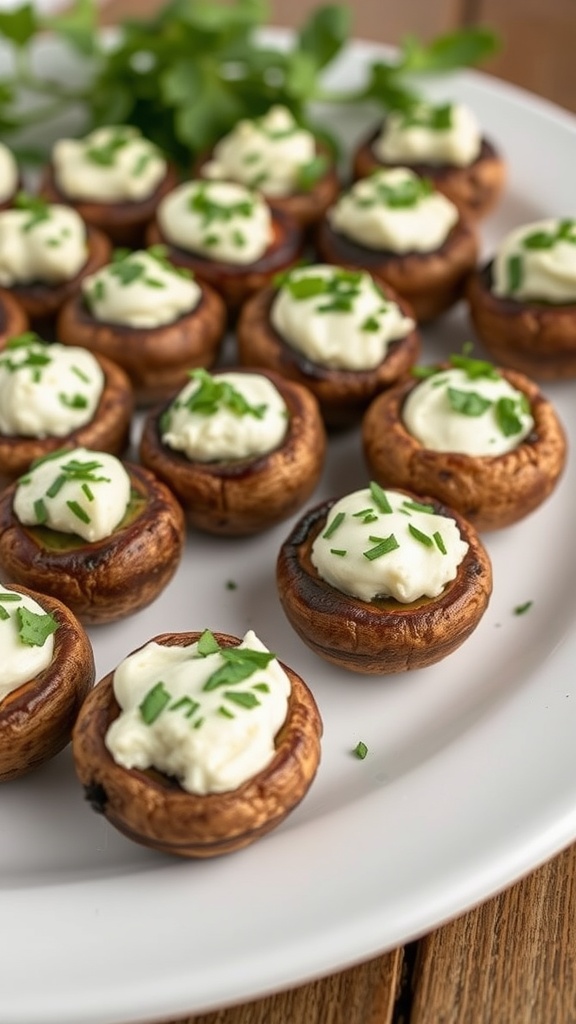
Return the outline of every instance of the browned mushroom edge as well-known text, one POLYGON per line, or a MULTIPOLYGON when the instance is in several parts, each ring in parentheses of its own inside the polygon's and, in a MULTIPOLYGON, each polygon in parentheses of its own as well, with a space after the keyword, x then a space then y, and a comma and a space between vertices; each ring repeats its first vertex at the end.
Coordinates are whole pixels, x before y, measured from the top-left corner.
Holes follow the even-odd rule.
POLYGON ((29 324, 28 316, 23 308, 20 304, 8 290, 0 288, 0 352, 4 349, 8 340, 12 337, 19 335, 28 330, 29 324))
POLYGON ((143 242, 146 228, 154 216, 158 204, 162 198, 179 183, 179 174, 174 166, 168 165, 166 173, 163 179, 149 196, 142 200, 110 202, 79 200, 69 196, 58 186, 53 165, 45 167, 38 193, 49 202, 63 203, 74 208, 86 222, 104 232, 114 245, 138 248, 143 242))
MULTIPOLYGON (((483 218, 495 208, 503 192, 506 178, 506 163, 490 140, 483 137, 479 154, 473 162, 463 167, 445 164, 440 165, 423 162, 404 164, 418 175, 432 180, 436 188, 455 204, 463 217, 476 221, 483 218)), ((354 179, 365 178, 378 169, 398 166, 399 162, 391 163, 379 160, 374 153, 374 144, 382 129, 382 124, 359 145, 352 159, 354 179)))
POLYGON ((305 235, 297 223, 282 213, 272 210, 272 222, 273 240, 261 258, 247 265, 214 260, 171 244, 162 232, 156 220, 148 227, 146 239, 148 245, 161 244, 166 246, 168 259, 175 265, 192 271, 197 278, 210 284, 224 299, 231 314, 235 313, 244 301, 253 293, 268 285, 276 274, 293 266, 302 258, 305 245, 305 235))
POLYGON ((457 510, 481 531, 495 530, 511 525, 541 505, 557 484, 566 462, 567 441, 564 429, 552 405, 535 384, 523 375, 511 370, 502 370, 502 376, 528 398, 535 423, 531 434, 513 450, 502 455, 481 457, 451 452, 436 452, 422 446, 407 430, 402 420, 402 409, 407 396, 418 384, 418 380, 406 381, 376 398, 365 414, 362 427, 362 437, 365 457, 371 476, 382 485, 403 487, 429 494, 457 510))
MULTIPOLYGON (((104 742, 107 729, 120 710, 113 693, 113 672, 98 683, 84 704, 74 730, 73 749, 77 774, 93 809, 103 814, 113 826, 134 841, 170 854, 196 858, 212 857, 239 849, 253 842, 280 824, 305 796, 315 776, 320 759, 321 719, 314 697, 304 682, 292 669, 281 663, 291 682, 287 718, 275 738, 276 753, 270 765, 235 789, 224 793, 200 795, 187 792, 173 779, 153 770, 127 769, 115 763, 104 742)), ((157 635, 155 642, 166 645, 187 645, 199 640, 200 632, 157 635)), ((215 633, 221 646, 236 646, 240 641, 225 634, 215 633)))
POLYGON ((128 444, 134 405, 133 391, 129 380, 124 371, 109 359, 94 353, 104 372, 105 384, 99 403, 92 420, 65 437, 32 438, 23 436, 0 435, 0 481, 13 480, 25 472, 33 461, 63 447, 84 447, 119 455, 125 451, 128 444))
POLYGON ((296 512, 309 498, 318 481, 323 467, 326 448, 326 434, 317 401, 308 389, 271 371, 236 367, 235 372, 256 372, 265 376, 273 383, 286 403, 289 413, 288 431, 283 443, 271 452, 255 457, 206 463, 190 460, 182 453, 172 450, 161 442, 160 423, 169 403, 151 412, 145 420, 140 445, 140 460, 173 490, 183 506, 189 522, 198 529, 223 536, 241 536, 261 532, 296 512))
POLYGON ((492 262, 471 276, 467 284, 466 296, 473 325, 484 346, 496 362, 518 370, 539 380, 554 380, 576 378, 576 303, 558 304, 530 301, 520 301, 495 295, 492 290, 492 262))
POLYGON ((68 744, 79 710, 95 679, 95 668, 92 647, 83 628, 66 606, 54 598, 8 582, 8 588, 31 597, 58 621, 58 627, 54 634, 54 655, 49 667, 7 695, 0 703, 0 781, 16 778, 34 769, 53 757, 68 744))
POLYGON ((311 548, 315 538, 325 526, 329 512, 336 499, 322 503, 304 515, 281 546, 277 562, 277 585, 280 600, 287 619, 301 639, 320 657, 347 670, 362 674, 386 675, 429 666, 451 654, 472 634, 486 610, 492 590, 492 571, 489 557, 473 526, 457 513, 433 499, 406 491, 410 498, 431 504, 437 513, 452 517, 469 547, 456 576, 436 599, 422 598, 406 605, 389 598, 365 602, 341 592, 322 579, 311 561, 311 548))
POLYGON ((70 346, 79 345, 114 361, 126 371, 133 385, 136 405, 145 406, 162 401, 187 383, 189 370, 198 367, 211 368, 217 359, 226 326, 227 314, 223 301, 216 291, 205 283, 199 282, 201 296, 198 304, 191 312, 178 317, 174 322, 155 327, 135 327, 98 320, 93 316, 81 294, 76 294, 65 303, 58 316, 56 332, 59 341, 70 346))
POLYGON ((21 524, 13 512, 14 491, 17 485, 13 484, 0 494, 0 563, 5 577, 63 601, 83 624, 101 624, 119 620, 149 605, 167 585, 178 567, 184 547, 185 525, 182 509, 171 491, 149 471, 141 466, 125 463, 131 481, 132 495, 127 514, 112 535, 99 541, 90 543, 76 535, 58 533, 42 526, 28 527, 21 524))
POLYGON ((10 287, 10 292, 25 311, 34 326, 49 325, 65 301, 76 292, 84 278, 99 269, 110 261, 111 251, 111 243, 107 236, 100 230, 87 225, 87 260, 78 273, 64 282, 56 283, 32 282, 28 284, 16 284, 10 287))
MULTIPOLYGON (((417 361, 421 350, 421 338, 416 328, 402 338, 392 342, 383 361, 374 369, 354 371, 329 368, 309 360, 278 333, 271 321, 271 306, 278 292, 277 288, 269 287, 247 300, 240 313, 236 330, 240 362, 244 365, 259 366, 272 370, 309 388, 316 397, 326 424, 331 427, 344 427, 357 423, 370 401, 382 390, 402 378, 417 361)), ((391 300, 397 302, 405 316, 413 317, 413 311, 407 302, 395 294, 391 288, 383 285, 384 294, 391 300)))
POLYGON ((476 266, 479 244, 476 232, 470 222, 460 219, 452 229, 443 244, 432 252, 397 254, 390 251, 372 249, 354 242, 332 228, 328 219, 324 218, 317 228, 316 243, 319 254, 325 262, 350 268, 369 271, 382 285, 388 285, 410 304, 419 323, 426 322, 446 311, 462 296, 467 278, 476 266))
MULTIPOLYGON (((309 189, 295 191, 287 195, 276 196, 265 195, 266 201, 271 208, 287 216, 305 230, 318 222, 328 208, 335 200, 340 190, 340 182, 332 151, 326 143, 316 140, 316 156, 326 158, 326 170, 309 189)), ((213 150, 201 156, 195 164, 192 177, 202 177, 205 164, 212 158, 213 150)))

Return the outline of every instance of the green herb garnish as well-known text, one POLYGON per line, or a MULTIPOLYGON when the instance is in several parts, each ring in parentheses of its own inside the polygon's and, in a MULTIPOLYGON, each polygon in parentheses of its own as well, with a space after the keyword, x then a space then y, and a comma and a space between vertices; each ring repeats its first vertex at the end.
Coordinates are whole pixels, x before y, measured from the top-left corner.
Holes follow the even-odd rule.
POLYGON ((477 392, 458 389, 453 387, 448 387, 446 392, 450 406, 454 411, 470 417, 477 417, 482 415, 492 404, 491 400, 485 398, 477 392))
POLYGON ((529 610, 530 610, 533 605, 533 600, 527 600, 527 601, 514 607, 514 614, 518 616, 525 614, 529 610))
POLYGON ((185 406, 189 412, 205 416, 213 415, 220 409, 224 408, 238 416, 250 415, 261 420, 265 414, 267 406, 263 404, 256 406, 251 405, 241 393, 227 381, 211 375, 205 369, 195 369, 189 374, 192 379, 198 381, 199 385, 186 401, 185 406))
POLYGON ((368 747, 363 741, 359 741, 353 750, 353 753, 357 758, 362 760, 366 758, 368 751, 368 747))
POLYGON ((326 530, 322 535, 323 539, 329 539, 335 532, 344 520, 345 518, 345 513, 340 510, 335 516, 329 524, 326 530))
MULTIPOLYGON (((0 31, 10 52, 0 100, 0 114, 4 140, 16 137, 23 127, 42 127, 74 105, 84 112, 88 128, 101 124, 133 125, 182 166, 190 166, 190 157, 210 147, 242 118, 260 118, 274 102, 288 106, 298 123, 307 124, 311 103, 374 103, 384 110, 416 111, 423 101, 416 88, 418 76, 438 75, 483 60, 497 49, 494 32, 481 28, 469 28, 439 36, 426 44, 410 36, 394 54, 369 62, 364 83, 347 89, 325 86, 324 71, 345 48, 349 35, 352 9, 342 3, 316 7, 296 32, 292 46, 263 44, 255 30, 264 27, 269 12, 264 0, 239 0, 223 4, 212 0, 171 0, 150 16, 123 20, 115 37, 102 38, 98 32, 99 6, 96 0, 75 0, 68 6, 48 18, 30 3, 0 13, 0 31), (43 72, 42 65, 34 60, 33 49, 48 27, 83 62, 84 82, 77 86, 65 77, 43 72), (24 113, 19 100, 25 85, 28 102, 24 113)), ((122 142, 118 132, 112 145, 96 147, 96 160, 106 165, 122 142)), ((59 131, 55 120, 53 138, 59 131)))
POLYGON ((408 524, 408 529, 413 538, 423 545, 431 548, 434 544, 433 538, 421 531, 411 523, 408 524))
POLYGON ((369 539, 375 546, 363 552, 364 557, 371 561, 379 558, 399 548, 399 544, 394 534, 390 534, 387 538, 383 538, 375 536, 370 536, 369 539))
POLYGON ((171 700, 171 696, 162 681, 158 681, 146 695, 140 704, 139 708, 142 718, 147 725, 151 725, 158 717, 171 700))
POLYGON ((16 612, 19 622, 19 635, 22 643, 28 646, 43 646, 47 638, 57 630, 58 624, 57 620, 49 613, 36 613, 24 607, 19 607, 16 612))
POLYGON ((370 493, 380 512, 387 514, 393 513, 392 507, 387 497, 385 490, 378 484, 376 482, 372 481, 369 486, 370 493))

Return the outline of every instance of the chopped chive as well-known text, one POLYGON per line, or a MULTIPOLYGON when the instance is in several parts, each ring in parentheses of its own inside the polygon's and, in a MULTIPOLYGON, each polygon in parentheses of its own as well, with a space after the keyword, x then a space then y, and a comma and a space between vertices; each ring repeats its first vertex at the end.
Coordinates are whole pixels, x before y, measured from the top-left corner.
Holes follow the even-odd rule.
POLYGON ((254 684, 252 688, 260 692, 265 693, 270 693, 270 688, 267 683, 262 682, 254 684))
POLYGON ((375 546, 363 552, 364 557, 371 561, 381 557, 399 548, 398 542, 393 534, 390 534, 387 538, 382 538, 370 537, 370 541, 377 541, 375 546))
POLYGON ((408 524, 408 529, 413 538, 425 546, 432 547, 434 543, 433 539, 428 535, 421 531, 411 523, 408 524))
POLYGON ((523 261, 521 256, 517 254, 510 257, 507 264, 508 286, 509 292, 515 292, 520 288, 523 278, 523 261))
POLYGON ((442 554, 445 555, 447 554, 447 550, 442 536, 440 532, 436 531, 433 535, 433 539, 435 542, 437 547, 442 554))
POLYGON ((224 692, 224 697, 237 705, 246 709, 252 709, 255 707, 260 705, 260 702, 254 693, 243 691, 229 690, 224 692))
POLYGON ((524 614, 531 608, 533 604, 532 599, 527 601, 514 607, 514 614, 519 616, 524 614))
POLYGON ((184 713, 185 717, 189 718, 200 708, 200 704, 188 695, 185 695, 173 702, 167 710, 172 711, 180 710, 184 708, 188 709, 184 713))
POLYGON ((59 492, 66 481, 66 476, 60 473, 55 479, 46 492, 46 495, 51 498, 55 497, 59 492))
POLYGON ((322 535, 323 539, 329 539, 335 532, 341 524, 345 518, 345 512, 338 512, 322 535))
POLYGON ((38 525, 42 525, 47 522, 48 518, 48 513, 44 502, 41 498, 34 501, 34 512, 38 525))
POLYGON ((348 554, 346 549, 338 549, 331 548, 330 553, 336 556, 340 557, 344 557, 348 554))
POLYGON ((218 707, 218 713, 225 717, 229 719, 234 719, 234 714, 228 709, 222 705, 218 707))
POLYGON ((21 595, 14 593, 0 593, 0 602, 8 603, 13 602, 20 602, 22 599, 21 595))
POLYGON ((82 483, 81 488, 86 497, 90 501, 94 501, 94 495, 91 489, 87 483, 82 483))
POLYGON ((166 688, 164 683, 160 681, 148 692, 139 706, 140 713, 144 721, 147 725, 151 725, 159 716, 171 699, 171 695, 166 688))
POLYGON ((385 492, 383 488, 375 482, 371 481, 369 489, 372 496, 379 510, 384 513, 389 514, 393 511, 385 492))
POLYGON ((73 514, 81 521, 87 524, 91 522, 91 518, 88 514, 77 502, 73 500, 66 501, 67 506, 73 514))
POLYGON ((368 747, 363 741, 359 741, 353 750, 353 754, 359 759, 365 759, 367 755, 368 751, 368 747))
POLYGON ((5 608, 0 605, 0 620, 5 621, 9 619, 10 617, 9 613, 5 608))
POLYGON ((404 507, 411 510, 434 514, 435 510, 432 505, 411 500, 406 500, 402 503, 404 507))
POLYGON ((76 366, 72 366, 71 371, 84 383, 90 383, 90 377, 85 373, 80 368, 76 366))

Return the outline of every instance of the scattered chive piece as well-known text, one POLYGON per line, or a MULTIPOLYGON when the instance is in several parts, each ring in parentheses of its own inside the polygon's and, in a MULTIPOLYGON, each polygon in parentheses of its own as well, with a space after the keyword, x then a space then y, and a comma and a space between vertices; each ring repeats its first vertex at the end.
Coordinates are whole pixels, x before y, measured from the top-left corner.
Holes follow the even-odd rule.
POLYGON ((0 621, 6 621, 10 617, 8 612, 0 603, 0 621))
POLYGON ((415 539, 425 546, 430 547, 434 545, 433 539, 428 535, 421 531, 411 523, 408 524, 408 529, 410 533, 415 539))
POLYGON ((368 751, 368 747, 363 741, 359 741, 354 748, 353 753, 357 758, 362 760, 366 758, 368 751))
POLYGON ((325 531, 322 535, 323 539, 329 539, 335 532, 344 520, 345 516, 345 512, 339 512, 330 523, 325 531))
POLYGON ((435 510, 432 505, 411 500, 407 500, 403 502, 404 507, 411 510, 434 514, 435 510))
POLYGON ((94 501, 94 495, 91 489, 87 483, 82 483, 82 490, 86 497, 90 501, 94 501))
POLYGON ((372 561, 389 553, 399 548, 398 542, 393 534, 390 534, 387 538, 382 538, 370 537, 370 541, 377 541, 374 547, 363 552, 364 557, 372 561))
POLYGON ((67 506, 74 515, 81 521, 87 524, 91 522, 91 518, 85 510, 75 501, 70 500, 66 502, 67 506))
POLYGON ((344 557, 348 554, 346 549, 338 549, 331 548, 330 553, 336 556, 340 557, 344 557))
POLYGON ((517 291, 521 286, 523 278, 523 261, 521 256, 517 254, 511 256, 508 261, 507 267, 508 279, 508 289, 511 293, 517 291))
POLYGON ((144 721, 147 725, 151 725, 159 716, 171 699, 171 695, 167 690, 163 682, 160 681, 148 692, 139 706, 140 713, 144 721))
POLYGON ((200 656, 204 657, 208 655, 219 651, 220 647, 213 634, 210 630, 206 629, 199 638, 197 645, 197 651, 200 656))
POLYGON ((66 481, 66 475, 61 474, 56 477, 54 481, 46 491, 46 495, 51 498, 55 497, 59 492, 66 481))
POLYGON ((369 487, 372 498, 380 511, 387 514, 392 513, 392 509, 385 492, 383 488, 372 480, 369 487))
POLYGON ((48 513, 44 502, 41 498, 34 501, 34 511, 38 525, 42 525, 46 523, 48 518, 48 513))
POLYGON ((236 582, 232 580, 228 580, 226 583, 226 589, 232 591, 237 589, 237 584, 236 582))
POLYGON ((231 690, 224 693, 225 698, 237 705, 246 709, 251 709, 260 705, 260 702, 256 696, 256 695, 247 691, 239 691, 231 690))
POLYGON ((438 530, 433 534, 433 538, 438 548, 443 555, 447 555, 447 550, 442 536, 438 530))
POLYGON ((533 600, 529 600, 517 606, 514 609, 514 614, 519 616, 524 614, 531 608, 533 604, 533 600))
POLYGON ((218 709, 218 713, 227 718, 232 719, 236 716, 228 709, 222 705, 218 709))
POLYGON ((22 599, 21 595, 14 593, 0 593, 0 602, 8 603, 13 602, 20 602, 22 599))

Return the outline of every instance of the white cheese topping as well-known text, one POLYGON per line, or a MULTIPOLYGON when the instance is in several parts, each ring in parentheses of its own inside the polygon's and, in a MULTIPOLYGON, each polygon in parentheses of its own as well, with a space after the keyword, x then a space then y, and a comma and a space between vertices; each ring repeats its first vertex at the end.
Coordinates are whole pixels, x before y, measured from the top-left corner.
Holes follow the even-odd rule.
POLYGON ((0 355, 0 433, 7 436, 44 437, 64 437, 93 419, 104 389, 105 377, 102 368, 91 352, 79 347, 70 347, 56 343, 48 344, 32 334, 26 334, 12 340, 0 355))
POLYGON ((212 157, 202 168, 202 175, 212 179, 228 179, 262 191, 264 195, 281 196, 293 193, 300 188, 299 178, 303 170, 315 160, 315 139, 311 132, 299 127, 290 111, 285 107, 279 105, 271 108, 263 117, 253 120, 242 119, 230 133, 216 144, 212 157))
POLYGON ((342 498, 330 510, 325 528, 317 537, 312 545, 311 559, 320 576, 332 586, 344 593, 368 602, 378 597, 392 597, 401 603, 410 603, 422 597, 434 598, 440 595, 448 582, 456 578, 459 566, 468 550, 468 544, 462 540, 455 520, 435 513, 432 507, 415 502, 399 492, 382 489, 373 484, 368 488, 357 491, 342 498))
POLYGON ((545 301, 555 303, 576 303, 576 219, 547 219, 528 224, 514 230, 503 240, 495 256, 492 269, 493 279, 492 290, 497 295, 518 300, 545 301))
POLYGON ((434 191, 430 183, 407 168, 396 168, 388 170, 380 170, 354 184, 349 191, 343 194, 328 212, 328 218, 334 230, 369 248, 403 254, 409 252, 430 252, 440 247, 458 220, 458 211, 454 204, 439 192, 434 191))
POLYGON ((172 323, 182 315, 191 312, 199 303, 202 292, 200 286, 189 276, 172 267, 161 254, 152 249, 132 252, 122 256, 85 279, 82 284, 82 292, 93 316, 100 321, 140 328, 153 328, 172 323))
POLYGON ((288 273, 273 302, 271 312, 271 324, 287 342, 315 363, 333 368, 356 371, 373 369, 384 360, 391 342, 404 337, 414 329, 415 321, 404 315, 398 305, 385 297, 380 288, 369 274, 326 265, 319 264, 297 269, 288 273))
POLYGON ((96 129, 83 139, 62 139, 56 142, 53 148, 52 157, 56 181, 62 192, 71 199, 105 202, 141 201, 151 196, 167 173, 167 163, 154 144, 141 136, 139 130, 132 126, 107 126, 96 129))
POLYGON ((40 200, 28 209, 11 208, 0 212, 0 285, 7 287, 35 282, 58 284, 71 279, 82 269, 87 259, 86 225, 74 209, 58 204, 47 205, 40 200))
POLYGON ((165 646, 151 642, 125 659, 114 672, 114 693, 122 711, 106 732, 105 743, 115 761, 128 769, 153 767, 177 779, 186 791, 201 795, 233 790, 262 770, 272 761, 275 753, 274 738, 286 719, 290 686, 289 680, 279 662, 250 630, 237 647, 230 649, 214 647, 213 653, 201 654, 202 642, 186 646, 165 646), (237 664, 244 659, 246 674, 239 681, 226 671, 233 666, 230 656, 237 664))
POLYGON ((480 127, 476 117, 469 108, 459 103, 436 105, 422 103, 409 113, 392 112, 387 116, 381 132, 373 146, 374 153, 381 162, 410 164, 419 163, 464 167, 472 163, 479 154, 482 142, 480 127))
POLYGON ((228 182, 192 181, 177 187, 162 200, 158 207, 157 218, 164 237, 172 244, 185 250, 198 253, 210 259, 242 265, 252 263, 261 258, 272 241, 272 221, 269 207, 260 194, 252 191, 240 184, 228 182))
POLYGON ((490 376, 470 376, 465 369, 453 368, 439 372, 423 380, 408 396, 403 406, 402 417, 407 430, 426 448, 442 452, 457 452, 473 456, 498 456, 516 448, 533 429, 534 423, 527 398, 494 370, 490 376))
POLYGON ((50 632, 42 631, 37 642, 30 642, 33 638, 26 631, 27 620, 33 629, 38 616, 44 621, 51 618, 41 606, 29 596, 18 593, 0 584, 0 649, 2 653, 2 672, 0 678, 0 703, 10 693, 26 682, 33 679, 50 666, 54 652, 54 629, 50 632))
POLYGON ((13 507, 14 514, 23 525, 34 526, 42 525, 59 532, 78 535, 89 542, 95 542, 111 535, 126 513, 130 498, 130 478, 122 463, 111 454, 78 448, 47 457, 35 464, 19 481, 14 494, 13 507))
POLYGON ((161 429, 162 442, 172 449, 183 452, 190 460, 205 462, 253 457, 272 451, 283 442, 288 428, 288 409, 280 393, 270 380, 261 374, 226 372, 213 377, 203 369, 191 372, 191 380, 176 398, 162 420, 161 429))
POLYGON ((10 149, 2 143, 0 143, 0 202, 4 202, 13 196, 18 185, 19 175, 17 163, 10 149))

